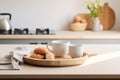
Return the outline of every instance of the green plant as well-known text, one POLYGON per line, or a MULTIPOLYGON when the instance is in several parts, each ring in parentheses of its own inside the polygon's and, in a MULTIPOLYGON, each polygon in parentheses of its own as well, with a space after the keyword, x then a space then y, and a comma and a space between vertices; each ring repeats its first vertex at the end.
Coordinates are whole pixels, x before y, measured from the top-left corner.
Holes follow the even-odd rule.
POLYGON ((86 6, 87 8, 90 12, 91 17, 96 18, 94 17, 98 17, 100 11, 101 13, 102 9, 102 4, 101 0, 86 0, 86 6))

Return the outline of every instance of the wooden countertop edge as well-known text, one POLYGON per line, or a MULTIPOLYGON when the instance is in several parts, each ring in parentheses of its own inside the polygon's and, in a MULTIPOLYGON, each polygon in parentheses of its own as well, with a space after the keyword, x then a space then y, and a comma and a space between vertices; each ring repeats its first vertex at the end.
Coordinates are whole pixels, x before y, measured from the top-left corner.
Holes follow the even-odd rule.
POLYGON ((0 40, 8 39, 9 40, 13 40, 11 39, 18 40, 22 40, 25 39, 23 40, 29 39, 30 40, 45 39, 49 39, 47 40, 56 39, 120 39, 120 30, 109 30, 105 31, 97 31, 99 32, 87 31, 78 32, 68 31, 56 31, 56 35, 0 35, 0 40))
POLYGON ((72 40, 77 39, 120 39, 120 36, 114 36, 116 35, 111 36, 107 36, 109 35, 105 36, 107 35, 99 36, 94 35, 96 36, 91 35, 87 36, 88 35, 78 35, 80 36, 76 35, 77 36, 69 35, 0 35, 0 40, 7 40, 5 39, 12 40, 28 40, 26 39, 33 40, 46 39, 50 40, 55 39, 74 39, 72 40))
POLYGON ((93 79, 94 78, 105 79, 109 78, 110 79, 120 79, 120 75, 36 75, 32 74, 34 75, 0 75, 0 79, 3 78, 1 79, 14 78, 25 78, 23 79, 27 78, 25 79, 30 78, 30 79, 35 78, 33 79, 37 78, 48 79, 57 79, 55 78, 64 79, 93 79))

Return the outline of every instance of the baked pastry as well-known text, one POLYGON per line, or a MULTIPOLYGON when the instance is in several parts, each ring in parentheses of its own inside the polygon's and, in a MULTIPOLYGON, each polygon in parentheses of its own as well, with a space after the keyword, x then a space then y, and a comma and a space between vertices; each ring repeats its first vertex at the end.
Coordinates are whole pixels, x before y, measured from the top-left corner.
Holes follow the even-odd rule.
POLYGON ((42 47, 34 49, 34 53, 37 54, 39 54, 44 55, 48 53, 48 50, 45 48, 43 47, 41 48, 42 47))
POLYGON ((50 53, 49 53, 45 55, 45 59, 49 59, 54 60, 55 58, 54 54, 50 53))
POLYGON ((36 54, 35 53, 30 56, 32 58, 40 59, 44 59, 46 57, 44 55, 36 54))

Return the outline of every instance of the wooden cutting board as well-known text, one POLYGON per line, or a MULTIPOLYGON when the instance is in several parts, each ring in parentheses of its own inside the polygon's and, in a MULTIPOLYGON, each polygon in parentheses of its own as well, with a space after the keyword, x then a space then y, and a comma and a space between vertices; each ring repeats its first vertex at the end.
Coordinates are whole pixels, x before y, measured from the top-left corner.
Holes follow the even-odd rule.
POLYGON ((115 14, 114 10, 110 7, 109 7, 108 3, 105 3, 103 7, 103 9, 102 14, 101 12, 99 16, 100 20, 100 21, 104 28, 104 30, 109 30, 113 28, 115 24, 115 14))
POLYGON ((93 26, 93 20, 91 18, 90 14, 78 14, 78 15, 86 20, 88 24, 87 23, 87 28, 85 29, 89 30, 92 30, 93 26))
MULTIPOLYGON (((105 30, 109 30, 113 28, 115 24, 115 19, 116 19, 114 10, 110 7, 109 7, 108 3, 105 3, 103 7, 103 9, 101 13, 99 15, 100 21, 103 26, 104 31, 105 30)), ((90 14, 78 14, 80 17, 81 15, 81 17, 86 19, 88 24, 87 29, 88 30, 92 30, 93 26, 93 21, 90 16, 90 14)))

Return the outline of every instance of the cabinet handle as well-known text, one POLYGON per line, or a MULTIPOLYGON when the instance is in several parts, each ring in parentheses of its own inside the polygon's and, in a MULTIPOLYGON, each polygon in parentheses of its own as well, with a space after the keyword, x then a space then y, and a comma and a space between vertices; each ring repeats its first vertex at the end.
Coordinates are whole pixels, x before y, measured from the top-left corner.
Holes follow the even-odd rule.
POLYGON ((49 44, 46 42, 42 42, 44 43, 40 43, 43 44, 49 44))
POLYGON ((29 43, 33 45, 35 44, 39 44, 36 42, 34 43, 29 43))

